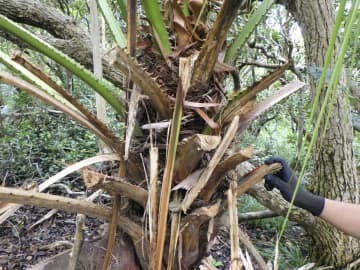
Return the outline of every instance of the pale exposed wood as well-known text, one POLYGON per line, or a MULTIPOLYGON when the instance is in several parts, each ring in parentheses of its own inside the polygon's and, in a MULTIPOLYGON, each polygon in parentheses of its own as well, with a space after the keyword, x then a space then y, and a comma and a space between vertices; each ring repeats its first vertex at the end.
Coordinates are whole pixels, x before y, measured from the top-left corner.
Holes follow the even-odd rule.
MULTIPOLYGON (((103 75, 102 62, 102 55, 101 36, 101 32, 99 22, 101 16, 98 15, 97 9, 97 5, 96 0, 89 0, 90 18, 90 34, 92 47, 93 63, 93 73, 98 79, 102 79, 103 75)), ((106 115, 106 103, 103 97, 99 94, 95 92, 96 113, 98 119, 105 123, 107 118, 106 115)), ((99 148, 100 153, 107 153, 106 145, 102 140, 98 140, 99 148)))
MULTIPOLYGON (((29 231, 36 226, 47 220, 57 213, 59 211, 56 209, 52 209, 45 215, 40 219, 37 221, 25 230, 29 231)), ((98 190, 85 199, 85 201, 93 202, 96 198, 102 194, 103 192, 102 190, 98 190)))
MULTIPOLYGON (((175 105, 173 113, 172 121, 167 152, 167 157, 163 176, 159 207, 158 222, 157 247, 155 262, 155 270, 160 270, 162 267, 162 262, 165 240, 166 235, 169 204, 172 183, 178 143, 181 126, 181 119, 183 112, 183 102, 186 96, 187 90, 181 87, 189 85, 186 81, 191 77, 187 74, 191 71, 183 67, 189 67, 189 65, 182 64, 180 63, 179 76, 181 80, 179 81, 176 96, 175 105)), ((187 58, 180 58, 180 62, 186 62, 192 63, 192 56, 187 58)))
POLYGON ((239 222, 249 221, 257 219, 271 218, 280 216, 276 213, 270 210, 263 210, 265 211, 260 211, 243 213, 239 213, 238 216, 239 222))
POLYGON ((114 194, 121 195, 126 197, 140 204, 141 206, 146 207, 147 200, 148 198, 148 194, 146 190, 138 186, 133 185, 119 178, 117 178, 106 175, 87 169, 83 171, 85 185, 89 188, 102 189, 114 194))
POLYGON ((83 232, 86 217, 82 214, 78 214, 76 218, 76 223, 75 238, 73 246, 71 251, 69 255, 69 263, 68 270, 76 270, 77 263, 80 253, 84 238, 84 230, 83 232))
MULTIPOLYGON (((95 163, 107 161, 119 160, 121 158, 116 154, 105 154, 107 155, 102 155, 89 158, 81 161, 72 165, 71 165, 45 181, 39 185, 38 190, 39 188, 39 192, 41 192, 64 177, 70 174, 83 168, 91 165, 95 163)), ((18 210, 21 206, 16 204, 11 205, 7 204, 6 208, 6 212, 0 216, 0 224, 1 224, 10 216, 18 210)), ((0 213, 2 213, 1 209, 0 213)))
POLYGON ((305 83, 298 81, 292 81, 278 90, 275 94, 256 104, 251 111, 244 115, 240 118, 239 131, 240 132, 244 131, 256 117, 260 115, 265 111, 273 106, 283 99, 301 89, 306 85, 305 83))
POLYGON ((207 167, 202 174, 199 179, 195 186, 186 194, 181 206, 182 211, 186 212, 203 188, 207 183, 216 166, 222 157, 232 141, 236 133, 238 126, 238 122, 239 118, 236 116, 233 120, 226 133, 223 139, 218 148, 214 154, 207 167))
POLYGON ((265 164, 258 167, 254 170, 240 179, 239 184, 237 188, 237 195, 238 197, 245 193, 246 192, 254 185, 259 182, 263 180, 264 177, 268 174, 274 173, 282 168, 280 163, 273 163, 275 164, 267 165, 265 164))
POLYGON ((220 142, 221 137, 217 136, 212 136, 199 134, 195 134, 186 140, 181 142, 178 147, 174 170, 173 182, 177 183, 185 179, 198 165, 201 159, 204 152, 210 151, 216 148, 220 142))
POLYGON ((225 108, 221 115, 220 119, 220 123, 224 124, 230 122, 232 118, 236 115, 242 116, 249 112, 255 104, 255 99, 257 94, 268 87, 280 78, 284 73, 291 65, 291 62, 287 62, 287 63, 283 65, 278 69, 272 72, 260 80, 255 83, 244 91, 240 93, 236 93, 233 98, 225 108))
POLYGON ((127 121, 128 121, 126 131, 125 149, 124 158, 126 160, 128 160, 131 142, 134 130, 136 123, 136 118, 140 96, 140 92, 136 85, 135 84, 131 90, 131 93, 128 112, 127 121))
MULTIPOLYGON (((10 188, 0 187, 0 196, 3 201, 21 204, 24 205, 29 205, 61 210, 73 213, 81 213, 89 216, 107 220, 111 220, 111 210, 107 208, 86 201, 67 198, 64 197, 36 192, 20 190, 15 188, 10 188)), ((142 235, 142 228, 127 217, 119 216, 119 226, 127 233, 134 239, 138 242, 142 235)))
POLYGON ((211 197, 214 193, 226 174, 228 172, 236 167, 240 163, 245 161, 249 159, 253 156, 255 152, 253 148, 245 148, 227 158, 227 159, 217 165, 208 182, 204 188, 199 194, 199 198, 206 201, 209 201, 211 197))
POLYGON ((150 269, 155 269, 156 244, 157 232, 157 227, 158 219, 157 221, 158 209, 158 192, 157 188, 158 174, 158 159, 159 157, 158 152, 158 148, 151 147, 150 152, 150 180, 148 208, 149 208, 149 240, 150 244, 149 257, 149 263, 150 269))
POLYGON ((242 252, 240 248, 239 241, 238 222, 237 211, 237 198, 236 193, 237 187, 237 183, 234 178, 230 185, 230 189, 227 192, 227 196, 229 212, 230 234, 231 257, 230 265, 230 269, 233 270, 237 270, 242 268, 243 264, 240 255, 242 252))
POLYGON ((77 212, 86 214, 86 215, 103 219, 109 219, 111 211, 107 208, 99 206, 95 204, 81 200, 72 199, 60 196, 53 195, 30 191, 26 191, 14 188, 0 187, 0 196, 2 201, 4 201, 22 204, 31 205, 53 209, 63 210, 68 212, 77 213, 77 212))

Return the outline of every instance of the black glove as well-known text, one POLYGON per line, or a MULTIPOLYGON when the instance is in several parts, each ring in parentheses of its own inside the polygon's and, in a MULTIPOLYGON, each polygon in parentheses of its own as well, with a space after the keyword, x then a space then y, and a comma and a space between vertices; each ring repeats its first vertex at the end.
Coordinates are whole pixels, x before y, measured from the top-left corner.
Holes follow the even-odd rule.
MULTIPOLYGON (((274 174, 270 174, 265 176, 265 182, 264 187, 269 191, 274 188, 278 188, 284 199, 290 202, 293 196, 297 182, 297 178, 285 160, 279 157, 271 157, 265 160, 265 164, 281 163, 282 169, 278 172, 274 174)), ((324 207, 325 199, 322 197, 313 194, 301 186, 299 186, 297 193, 294 200, 294 205, 307 210, 316 216, 320 215, 324 207)))

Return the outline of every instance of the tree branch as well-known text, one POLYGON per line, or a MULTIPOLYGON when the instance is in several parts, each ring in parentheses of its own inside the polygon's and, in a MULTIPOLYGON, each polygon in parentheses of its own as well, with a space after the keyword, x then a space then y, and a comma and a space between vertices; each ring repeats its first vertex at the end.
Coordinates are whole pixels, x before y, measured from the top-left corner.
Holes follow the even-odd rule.
MULTIPOLYGON (((278 192, 274 191, 270 192, 265 189, 262 183, 258 183, 250 188, 247 193, 253 197, 261 204, 279 215, 285 216, 289 207, 289 203, 284 200, 278 192)), ((301 209, 294 206, 291 211, 289 219, 298 223, 304 227, 311 228, 315 226, 316 218, 312 215, 306 211, 301 209)), ((237 171, 239 178, 246 174, 254 169, 254 166, 250 163, 245 161, 237 167, 237 171)))

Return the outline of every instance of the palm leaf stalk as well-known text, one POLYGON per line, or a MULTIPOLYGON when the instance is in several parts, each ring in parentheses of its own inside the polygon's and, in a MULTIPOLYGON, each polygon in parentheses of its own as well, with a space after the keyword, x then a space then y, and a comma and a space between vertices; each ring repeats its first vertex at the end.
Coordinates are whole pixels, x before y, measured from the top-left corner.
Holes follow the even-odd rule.
POLYGON ((119 100, 113 94, 106 84, 104 80, 100 80, 95 77, 92 73, 70 58, 59 51, 50 45, 46 43, 22 27, 0 14, 0 28, 22 40, 23 41, 50 58, 73 73, 75 75, 81 79, 86 83, 98 93, 123 117, 125 113, 123 106, 119 100))
MULTIPOLYGON (((126 37, 122 31, 119 23, 116 19, 107 1, 108 0, 96 0, 106 22, 111 31, 112 34, 117 44, 122 48, 123 48, 127 45, 126 37)), ((120 3, 123 0, 119 0, 120 3)), ((126 20, 126 16, 124 19, 126 20)))

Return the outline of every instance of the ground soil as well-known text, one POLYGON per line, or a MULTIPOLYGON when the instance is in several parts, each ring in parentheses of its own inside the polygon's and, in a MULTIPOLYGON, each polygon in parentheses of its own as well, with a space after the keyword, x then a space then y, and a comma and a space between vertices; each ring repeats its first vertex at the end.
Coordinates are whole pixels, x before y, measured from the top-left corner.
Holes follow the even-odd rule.
MULTIPOLYGON (((28 228, 44 216, 50 211, 47 209, 32 207, 23 207, 0 226, 0 270, 25 269, 30 266, 42 261, 71 247, 75 230, 75 223, 76 215, 59 211, 54 216, 31 229, 28 228)), ((229 269, 230 247, 229 234, 223 229, 215 240, 210 252, 211 259, 208 259, 219 269, 229 269)), ((274 244, 274 232, 259 229, 251 225, 246 226, 242 224, 242 228, 247 232, 251 240, 260 248, 264 250, 268 249, 273 250, 274 244)), ((86 222, 86 226, 85 235, 87 240, 92 240, 99 239, 103 232, 103 222, 89 217, 86 222)), ((297 233, 298 237, 304 238, 304 236, 297 233)), ((258 269, 254 262, 254 270, 258 269)))

